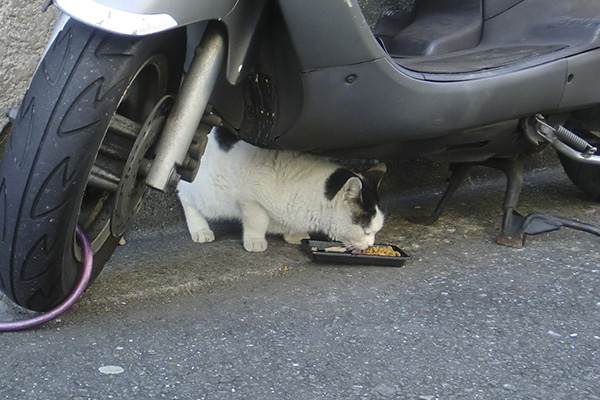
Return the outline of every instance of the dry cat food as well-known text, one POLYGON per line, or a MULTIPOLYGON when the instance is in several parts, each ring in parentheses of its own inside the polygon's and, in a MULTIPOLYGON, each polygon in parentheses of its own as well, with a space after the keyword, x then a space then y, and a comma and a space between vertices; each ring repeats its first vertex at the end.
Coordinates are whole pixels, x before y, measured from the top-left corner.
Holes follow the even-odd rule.
POLYGON ((389 246, 373 246, 361 251, 360 252, 359 254, 369 255, 388 256, 396 257, 400 257, 403 255, 398 251, 394 250, 391 246, 387 245, 389 246))
MULTIPOLYGON (((351 250, 352 254, 370 255, 383 256, 398 257, 402 257, 402 254, 400 252, 393 249, 392 246, 386 245, 377 245, 368 248, 364 250, 351 250)), ((343 253, 351 251, 345 247, 341 246, 332 246, 324 249, 325 252, 338 253, 343 253)), ((313 252, 317 250, 316 248, 313 248, 313 252)))

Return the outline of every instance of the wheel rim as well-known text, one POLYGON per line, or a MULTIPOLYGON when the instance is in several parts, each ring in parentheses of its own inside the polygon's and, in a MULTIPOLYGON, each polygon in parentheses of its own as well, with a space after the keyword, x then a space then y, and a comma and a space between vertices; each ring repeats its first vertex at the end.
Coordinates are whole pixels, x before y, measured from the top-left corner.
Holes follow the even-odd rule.
MULTIPOLYGON (((165 56, 157 55, 149 59, 135 72, 118 105, 105 132, 103 140, 93 165, 84 194, 78 220, 90 239, 93 252, 97 253, 110 238, 119 238, 131 222, 133 214, 139 206, 139 201, 129 211, 121 205, 120 214, 127 214, 127 221, 120 220, 118 232, 113 232, 110 227, 114 211, 123 190, 122 179, 126 175, 131 153, 135 151, 136 142, 142 130, 146 128, 148 119, 157 118, 151 114, 167 93, 168 81, 168 63, 165 56)), ((143 144, 146 149, 145 155, 155 144, 146 139, 143 144)), ((155 126, 153 126, 153 141, 159 136, 155 126)))

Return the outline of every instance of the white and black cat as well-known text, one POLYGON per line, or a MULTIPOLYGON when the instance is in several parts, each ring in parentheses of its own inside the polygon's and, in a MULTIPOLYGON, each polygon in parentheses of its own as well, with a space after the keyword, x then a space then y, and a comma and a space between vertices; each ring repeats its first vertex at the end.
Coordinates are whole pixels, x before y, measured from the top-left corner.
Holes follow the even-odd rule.
POLYGON ((288 243, 299 243, 300 239, 309 237, 309 232, 319 232, 328 235, 331 239, 340 241, 350 248, 363 249, 373 245, 375 234, 383 227, 384 217, 379 207, 377 189, 385 172, 385 164, 378 164, 362 175, 356 174, 329 161, 307 154, 290 151, 269 150, 255 147, 240 140, 224 128, 215 128, 209 135, 208 143, 197 176, 192 183, 181 181, 178 186, 178 194, 183 207, 189 231, 193 240, 200 243, 213 241, 215 237, 206 220, 233 219, 242 221, 244 249, 254 252, 263 251, 267 248, 266 233, 282 234, 288 243))

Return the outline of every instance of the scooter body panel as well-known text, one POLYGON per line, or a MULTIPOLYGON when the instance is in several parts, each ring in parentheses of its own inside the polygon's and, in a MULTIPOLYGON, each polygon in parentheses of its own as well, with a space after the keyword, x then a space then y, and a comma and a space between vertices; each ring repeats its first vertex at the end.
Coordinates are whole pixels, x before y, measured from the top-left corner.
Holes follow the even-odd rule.
POLYGON ((278 3, 287 26, 299 59, 302 70, 309 71, 346 65, 361 63, 385 57, 385 53, 374 37, 362 13, 360 6, 356 0, 336 0, 332 1, 312 0, 304 1, 279 1, 278 3))
MULTIPOLYGON (((541 112, 552 114, 600 103, 600 76, 597 72, 600 61, 600 37, 598 30, 600 19, 600 3, 585 1, 544 2, 540 0, 507 1, 501 8, 484 7, 486 18, 481 45, 484 50, 493 48, 495 35, 502 43, 502 26, 506 37, 510 36, 513 22, 528 35, 502 44, 506 46, 547 46, 552 39, 558 43, 556 51, 495 68, 465 73, 425 73, 403 67, 403 60, 392 57, 376 39, 354 0, 330 1, 308 0, 303 2, 280 1, 279 5, 298 59, 302 85, 303 104, 296 120, 284 130, 275 129, 259 144, 281 148, 359 157, 408 156, 427 156, 445 160, 450 150, 469 148, 473 158, 484 160, 497 154, 503 147, 490 138, 479 139, 477 135, 496 131, 491 128, 508 122, 507 130, 498 132, 509 145, 511 140, 510 126, 517 127, 519 119, 541 112), (531 18, 536 9, 538 18, 531 18), (487 150, 486 143, 495 146, 487 150)), ((293 104, 298 94, 278 93, 279 109, 287 109, 286 103, 293 104)))
MULTIPOLYGON (((435 139, 472 129, 526 116, 544 110, 557 110, 563 95, 567 69, 567 61, 558 61, 507 75, 463 82, 431 82, 415 79, 402 74, 387 58, 366 63, 303 73, 305 99, 303 111, 291 129, 276 139, 277 147, 318 152, 344 148, 348 149, 367 148, 378 145, 410 141, 435 139), (354 77, 349 84, 349 77, 354 77)), ((431 155, 444 150, 429 143, 427 148, 421 149, 422 155, 431 155)), ((448 140, 440 140, 442 146, 448 140)), ((596 95, 600 102, 600 92, 596 95)))
POLYGON ((588 52, 570 57, 568 61, 567 84, 559 106, 560 109, 578 108, 583 107, 600 102, 600 75, 598 72, 600 69, 600 49, 588 52))

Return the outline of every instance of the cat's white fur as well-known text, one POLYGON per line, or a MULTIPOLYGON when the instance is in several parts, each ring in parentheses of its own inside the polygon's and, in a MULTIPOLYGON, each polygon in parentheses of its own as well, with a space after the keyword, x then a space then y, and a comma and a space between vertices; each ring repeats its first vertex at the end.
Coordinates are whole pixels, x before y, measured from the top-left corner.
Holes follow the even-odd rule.
POLYGON ((373 245, 375 234, 383 227, 384 217, 378 207, 368 226, 361 226, 353 221, 352 203, 361 197, 362 181, 357 177, 350 178, 330 201, 325 195, 325 182, 339 166, 323 159, 302 153, 287 151, 265 150, 238 140, 228 151, 222 151, 214 134, 210 134, 207 146, 197 176, 192 183, 181 181, 178 186, 178 194, 183 207, 189 231, 193 240, 200 243, 213 241, 215 237, 206 220, 227 219, 241 220, 243 228, 243 245, 246 250, 254 252, 263 251, 267 248, 266 233, 284 234, 284 240, 296 244, 310 232, 321 232, 353 248, 363 249, 373 245))

